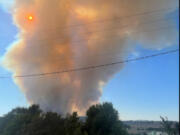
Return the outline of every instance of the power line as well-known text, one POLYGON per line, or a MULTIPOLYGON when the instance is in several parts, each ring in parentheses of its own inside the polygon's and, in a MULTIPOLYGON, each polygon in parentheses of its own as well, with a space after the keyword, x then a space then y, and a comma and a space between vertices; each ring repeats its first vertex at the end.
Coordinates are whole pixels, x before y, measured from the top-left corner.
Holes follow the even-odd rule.
MULTIPOLYGON (((123 19, 132 17, 141 16, 149 14, 162 12, 174 9, 177 7, 172 8, 168 7, 170 8, 164 8, 150 11, 142 12, 137 13, 135 14, 124 16, 117 17, 105 19, 97 20, 82 24, 74 24, 62 27, 58 27, 51 29, 47 29, 45 30, 41 29, 41 33, 42 31, 46 31, 49 32, 53 30, 53 31, 57 31, 57 29, 60 30, 68 30, 70 28, 72 29, 74 27, 78 27, 87 25, 95 23, 104 23, 110 21, 118 21, 123 19)), ((101 30, 99 31, 98 29, 98 31, 94 31, 86 33, 85 34, 95 33, 98 32, 103 31, 101 30)), ((161 18, 163 19, 154 20, 151 22, 158 21, 165 19, 163 20, 166 20, 169 18, 164 19, 166 18, 161 18)), ((63 35, 61 34, 59 35, 59 33, 57 39, 66 39, 64 38, 60 38, 58 37, 63 35)), ((36 39, 33 41, 43 41, 43 39, 40 39, 36 40, 36 39)), ((143 23, 145 24, 149 22, 150 22, 152 21, 149 21, 147 22, 143 23)), ((124 26, 121 27, 127 27, 128 25, 124 26)), ((116 29, 115 27, 114 29, 116 29)))
MULTIPOLYGON (((135 14, 131 14, 129 15, 116 17, 103 19, 91 21, 92 22, 77 24, 73 24, 63 27, 57 27, 52 29, 44 30, 45 31, 54 30, 61 29, 63 29, 61 30, 70 28, 72 29, 74 27, 78 27, 92 24, 97 23, 103 23, 111 21, 117 21, 128 18, 141 16, 150 14, 163 12, 165 11, 172 10, 177 8, 179 7, 169 7, 167 8, 157 9, 149 11, 141 12, 135 14)), ((43 30, 44 29, 40 30, 43 31, 43 30)))
MULTIPOLYGON (((162 12, 174 9, 177 7, 170 7, 168 8, 164 8, 150 11, 142 12, 138 12, 140 13, 130 15, 117 17, 113 18, 110 18, 102 20, 98 20, 90 22, 83 24, 70 25, 68 26, 62 27, 58 27, 61 29, 65 29, 74 27, 78 27, 84 25, 88 25, 94 23, 103 23, 107 21, 117 21, 121 19, 133 17, 145 15, 155 13, 162 12)), ((84 32, 79 34, 90 34, 100 32, 106 31, 106 30, 110 31, 114 29, 115 30, 123 28, 130 26, 130 23, 129 25, 127 24, 125 25, 123 25, 119 27, 115 27, 108 29, 110 28, 106 29, 99 30, 88 32, 84 32)), ((140 22, 139 26, 140 25, 147 24, 155 23, 156 22, 168 20, 168 18, 160 18, 162 19, 152 20, 153 21, 140 22)), ((58 37, 61 36, 61 34, 59 35, 59 33, 57 38, 54 39, 61 39, 62 39, 62 44, 63 43, 66 42, 66 38, 58 37), (65 41, 63 41, 63 38, 64 40, 65 39, 65 41)), ((35 39, 32 41, 43 41, 47 39, 45 38, 43 39, 35 39)), ((76 41, 73 42, 82 42, 78 40, 76 41)), ((57 30, 59 28, 56 28, 53 30, 57 30)), ((54 38, 52 38, 53 41, 54 38)))
POLYGON ((116 17, 103 19, 91 21, 92 22, 77 24, 73 24, 63 27, 56 27, 55 30, 59 28, 61 29, 65 29, 69 28, 82 26, 89 25, 95 23, 103 23, 109 21, 117 21, 122 19, 127 18, 138 16, 142 16, 144 15, 151 14, 155 13, 162 12, 170 10, 173 10, 179 7, 169 7, 167 8, 157 9, 149 11, 141 12, 135 14, 131 14, 129 15, 116 17))
MULTIPOLYGON (((165 26, 167 27, 162 27, 151 29, 145 30, 147 29, 143 30, 135 31, 130 32, 133 34, 137 33, 137 34, 141 32, 142 33, 147 33, 145 32, 149 33, 147 32, 157 31, 170 29, 174 26, 165 26)), ((95 41, 103 42, 105 39, 105 41, 115 39, 119 36, 115 35, 117 36, 112 35, 114 36, 107 36, 104 38, 94 38, 90 40, 95 41)), ((107 53, 110 51, 109 49, 103 52, 104 53, 93 54, 93 56, 97 56, 97 57, 101 56, 105 56, 106 55, 110 56, 112 54, 107 53)), ((77 45, 77 46, 81 44, 78 43, 82 43, 87 41, 78 40, 77 41, 70 43, 74 45, 72 46, 77 45)), ((54 60, 63 60, 63 57, 59 57, 61 58, 54 58, 54 60)), ((117 39, 119 40, 117 41, 119 41, 123 40, 124 36, 123 38, 121 37, 117 39)), ((80 58, 83 56, 77 56, 74 58, 80 58)), ((124 54, 127 53, 129 52, 124 52, 124 54)), ((85 39, 88 40, 88 38, 85 39)))
MULTIPOLYGON (((172 28, 176 25, 168 25, 170 26, 161 27, 153 29, 148 30, 134 31, 130 32, 133 33, 146 32, 153 31, 158 30, 156 31, 163 29, 167 29, 172 28)), ((76 45, 73 43, 80 43, 85 41, 80 40, 76 40, 71 43, 74 45, 76 45)), ((114 29, 108 29, 108 32, 113 32, 118 30, 119 28, 114 29)), ((93 31, 95 32, 91 32, 91 33, 104 32, 102 31, 93 31)), ((146 24, 152 24, 150 23, 140 23, 141 25, 146 24)), ((120 28, 124 28, 128 26, 127 25, 125 25, 121 27, 120 28)), ((112 36, 107 36, 109 37, 105 37, 108 38, 112 38, 112 36)), ((97 39, 97 40, 101 38, 94 38, 93 40, 97 39)), ((83 39, 86 40, 88 40, 88 38, 83 39)), ((88 35, 90 33, 89 31, 88 35)), ((154 23, 153 21, 152 23, 154 23)), ((114 38, 114 35, 113 36, 114 38)))
MULTIPOLYGON (((86 37, 88 34, 92 34, 104 32, 110 32, 117 31, 122 29, 127 28, 130 26, 132 26, 132 24, 124 24, 126 25, 121 25, 117 27, 113 27, 106 29, 102 29, 94 31, 85 32, 77 33, 80 34, 85 34, 85 38, 84 40, 88 40, 88 38, 86 37)), ((141 22, 137 25, 149 25, 155 23, 161 23, 159 22, 165 23, 163 22, 169 21, 169 18, 161 18, 159 19, 152 20, 150 21, 141 22)), ((48 39, 53 40, 60 40, 57 42, 62 43, 66 43, 67 41, 67 39, 63 37, 59 37, 62 35, 56 34, 58 35, 54 37, 53 35, 53 38, 49 38, 48 36, 48 39)), ((79 43, 84 42, 84 41, 80 39, 78 40, 77 40, 70 42, 74 45, 78 45, 73 43, 79 43)), ((46 39, 47 38, 43 38, 41 39, 33 39, 33 43, 35 41, 39 42, 40 41, 45 41, 46 39)), ((27 41, 31 40, 32 39, 28 39, 27 41)), ((175 18, 176 17, 172 18, 175 19, 175 18)))
MULTIPOLYGON (((168 26, 166 27, 161 27, 154 29, 146 30, 134 31, 131 33, 137 33, 137 34, 141 32, 144 32, 142 33, 147 32, 158 31, 162 30, 166 30, 172 27, 173 26, 168 26)), ((106 57, 110 58, 108 57, 115 58, 114 56, 111 56, 111 54, 107 53, 111 50, 109 49, 101 53, 95 54, 93 54, 93 56, 98 57, 103 57, 108 56, 106 57)), ((105 38, 101 39, 98 38, 98 41, 109 40, 109 39, 118 38, 115 36, 108 36, 104 39, 105 38)), ((65 59, 62 57, 58 57, 60 58, 55 58, 52 60, 61 60, 65 59)), ((75 57, 77 62, 79 59, 78 58, 84 57, 82 56, 77 56, 75 57)), ((117 58, 121 58, 123 57, 119 57, 119 55, 116 55, 116 59, 117 58)), ((119 38, 119 41, 122 41, 120 40, 124 38, 119 38)), ((123 54, 129 53, 127 52, 123 52, 123 54)), ((64 61, 59 61, 59 63, 63 62, 64 61)), ((78 44, 72 44, 75 45, 80 45, 78 44)), ((80 41, 78 42, 82 42, 84 41, 80 41)), ((97 39, 92 39, 95 40, 97 39)), ((1 79, 1 75, 0 77, 1 79)))
MULTIPOLYGON (((154 54, 140 57, 129 59, 121 61, 120 61, 109 63, 98 65, 89 66, 77 68, 64 70, 60 71, 51 72, 43 73, 34 74, 18 75, 14 76, 14 78, 23 78, 32 77, 43 76, 57 74, 65 73, 70 72, 74 72, 86 70, 95 69, 105 67, 116 65, 125 63, 129 63, 129 62, 141 60, 150 58, 159 56, 168 54, 178 52, 179 50, 180 49, 175 49, 173 50, 172 50, 164 52, 154 54)), ((0 78, 9 78, 12 76, 0 76, 0 78)))

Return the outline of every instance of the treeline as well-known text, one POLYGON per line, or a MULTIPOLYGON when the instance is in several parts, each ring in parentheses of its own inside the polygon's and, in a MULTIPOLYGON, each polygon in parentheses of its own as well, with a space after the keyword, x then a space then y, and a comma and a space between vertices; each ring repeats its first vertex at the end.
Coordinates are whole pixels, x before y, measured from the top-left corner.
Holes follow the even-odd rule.
POLYGON ((127 133, 125 125, 119 120, 118 113, 113 107, 114 106, 110 103, 102 103, 104 104, 99 104, 91 106, 87 111, 86 114, 86 121, 84 122, 80 121, 80 117, 78 116, 76 112, 73 113, 64 117, 54 112, 48 112, 44 113, 39 107, 38 105, 33 105, 28 108, 18 108, 14 109, 10 112, 2 117, 0 117, 0 135, 127 135, 127 133))

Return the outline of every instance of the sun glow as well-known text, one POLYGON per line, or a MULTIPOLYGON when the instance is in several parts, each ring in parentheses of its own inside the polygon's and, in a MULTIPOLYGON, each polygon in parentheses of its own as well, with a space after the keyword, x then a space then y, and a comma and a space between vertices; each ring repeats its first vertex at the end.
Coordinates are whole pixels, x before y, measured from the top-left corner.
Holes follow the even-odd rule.
POLYGON ((32 21, 33 20, 33 16, 31 15, 29 15, 28 18, 29 21, 32 21))

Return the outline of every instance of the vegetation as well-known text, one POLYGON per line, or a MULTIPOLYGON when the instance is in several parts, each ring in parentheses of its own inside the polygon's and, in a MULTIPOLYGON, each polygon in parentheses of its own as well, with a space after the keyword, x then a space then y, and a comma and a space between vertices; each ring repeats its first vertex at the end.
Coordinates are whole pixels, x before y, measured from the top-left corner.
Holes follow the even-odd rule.
POLYGON ((167 118, 160 117, 162 121, 161 123, 162 125, 163 130, 169 135, 175 135, 179 134, 179 123, 173 124, 174 123, 170 121, 169 122, 167 118))
POLYGON ((3 117, 0 117, 0 135, 125 135, 127 134, 125 126, 122 123, 118 118, 118 113, 113 107, 111 103, 105 103, 101 104, 98 104, 90 107, 87 111, 87 118, 86 122, 84 122, 80 121, 78 116, 76 112, 70 115, 65 116, 67 117, 62 117, 62 116, 54 112, 48 112, 44 113, 40 109, 38 105, 32 105, 31 107, 27 108, 18 108, 14 109, 3 117))

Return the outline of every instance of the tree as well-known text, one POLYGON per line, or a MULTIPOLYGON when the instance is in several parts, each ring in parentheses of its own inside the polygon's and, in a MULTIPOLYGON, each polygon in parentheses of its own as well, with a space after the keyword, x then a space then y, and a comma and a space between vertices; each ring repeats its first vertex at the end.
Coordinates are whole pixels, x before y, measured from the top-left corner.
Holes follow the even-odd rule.
POLYGON ((108 103, 103 103, 105 104, 100 104, 90 107, 87 113, 88 119, 87 117, 87 122, 83 123, 85 122, 80 121, 78 116, 76 112, 70 114, 65 117, 63 117, 59 114, 55 112, 42 112, 38 105, 33 105, 28 108, 18 108, 14 109, 3 117, 0 117, 0 135, 126 135, 127 133, 124 126, 120 120, 118 118, 118 112, 113 108, 112 104, 108 103))
POLYGON ((65 129, 64 125, 65 121, 59 114, 52 112, 46 112, 48 113, 41 114, 41 116, 34 118, 31 123, 27 125, 25 130, 24 135, 59 135, 61 132, 61 134, 65 134, 65 129))
POLYGON ((82 128, 83 124, 79 121, 79 116, 78 118, 77 112, 75 112, 71 115, 67 115, 65 121, 66 119, 65 123, 66 133, 68 135, 84 135, 84 131, 83 133, 82 128))
POLYGON ((112 104, 110 103, 103 103, 102 105, 100 104, 94 105, 90 107, 87 111, 86 115, 87 115, 86 125, 86 129, 88 133, 88 135, 126 135, 127 133, 125 129, 123 124, 122 123, 118 118, 118 112, 114 109, 112 104))
POLYGON ((2 118, 0 124, 0 134, 5 135, 24 135, 24 130, 26 129, 26 125, 32 122, 32 121, 34 117, 38 117, 39 116, 41 112, 38 105, 33 105, 27 109, 25 108, 18 108, 14 109, 2 118))
POLYGON ((175 123, 168 121, 168 120, 167 116, 166 118, 164 118, 160 116, 161 120, 162 120, 161 124, 164 131, 169 135, 178 135, 179 131, 179 123, 175 123))

